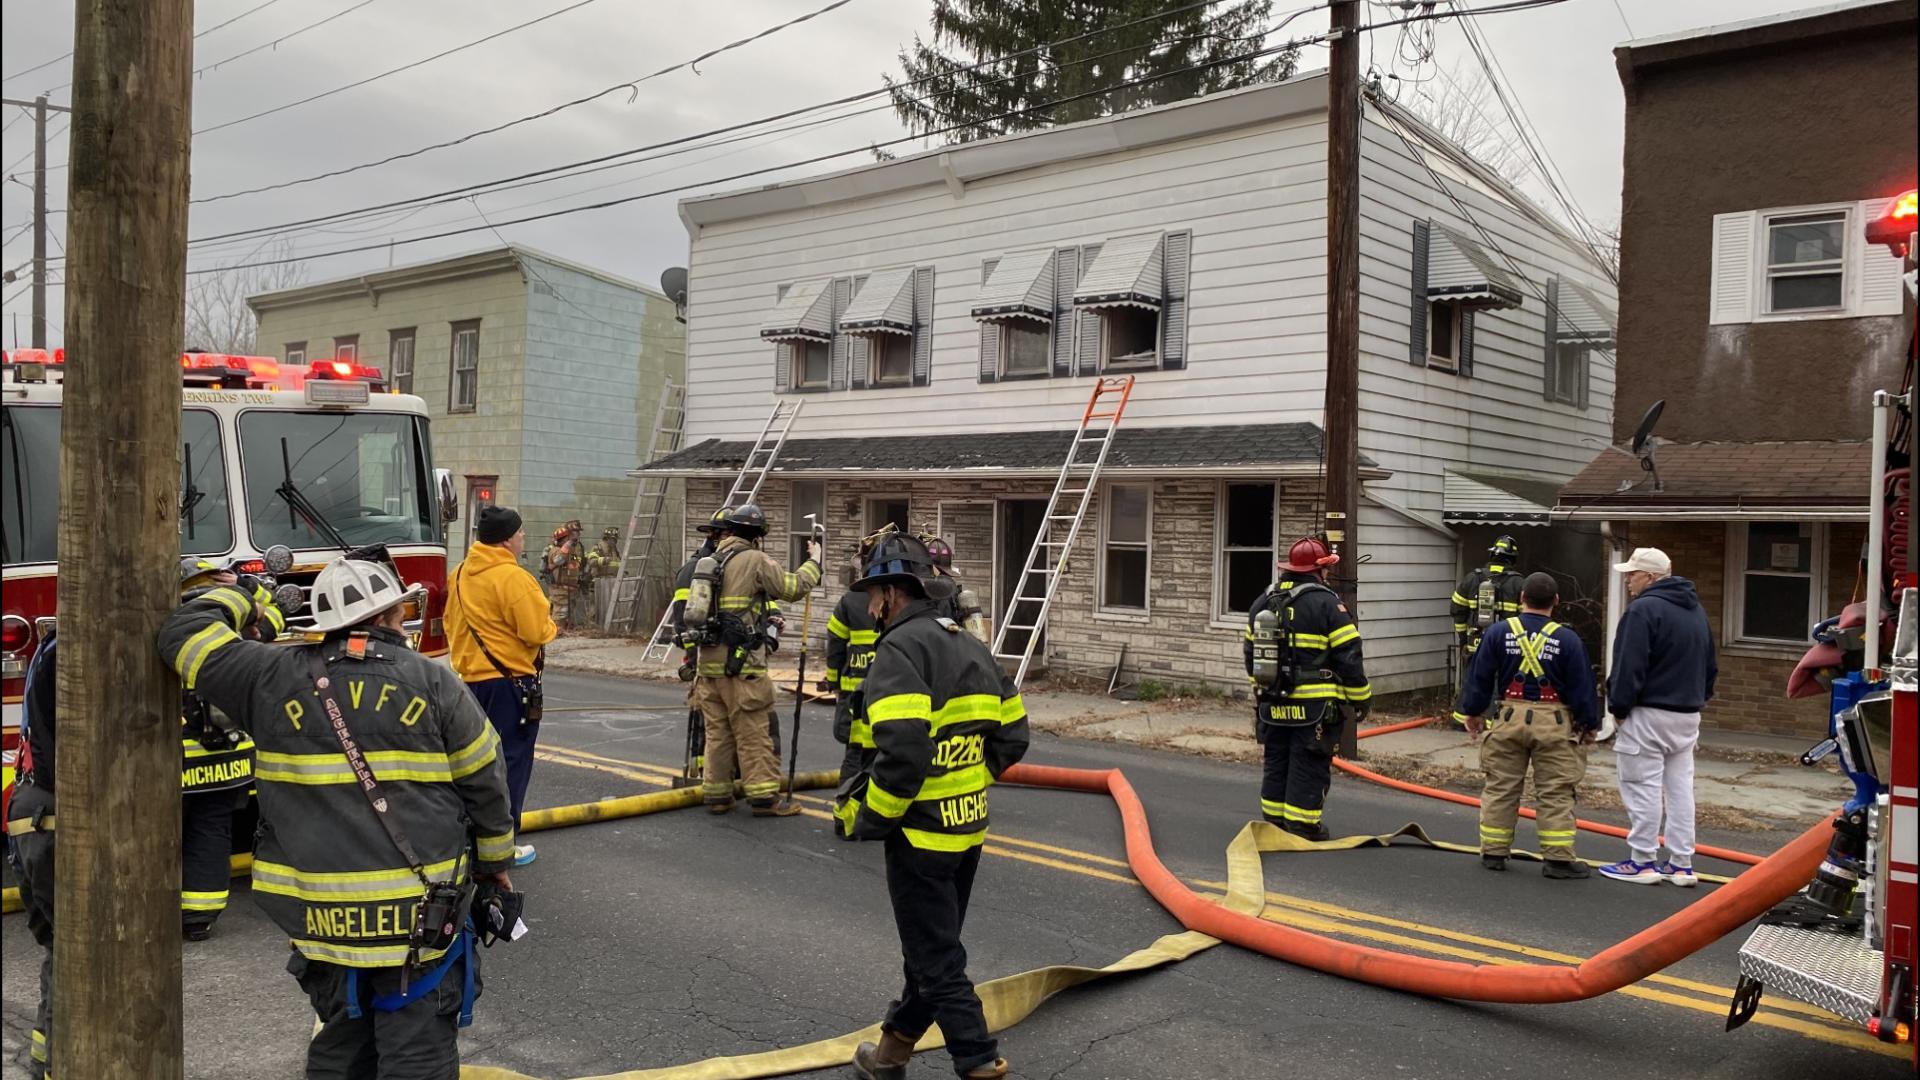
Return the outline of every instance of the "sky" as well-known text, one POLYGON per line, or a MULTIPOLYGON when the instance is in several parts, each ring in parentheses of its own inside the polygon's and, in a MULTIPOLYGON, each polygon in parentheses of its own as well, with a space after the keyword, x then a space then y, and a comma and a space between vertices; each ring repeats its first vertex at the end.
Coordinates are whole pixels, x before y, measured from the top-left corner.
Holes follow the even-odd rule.
MULTIPOLYGON (((697 3, 573 0, 201 0, 196 16, 192 196, 203 199, 376 160, 469 133, 661 70, 826 6, 831 0, 707 0, 697 3), (406 65, 414 65, 377 81, 214 131, 205 130, 406 65), (415 62, 549 13, 547 20, 431 62, 415 62)), ((878 89, 902 48, 928 29, 931 0, 848 0, 839 7, 750 44, 535 122, 399 162, 288 188, 195 205, 188 233, 194 239, 291 222, 593 158, 878 89)), ((687 239, 675 203, 690 194, 758 185, 870 162, 869 146, 905 135, 878 97, 818 115, 844 119, 563 180, 366 219, 322 224, 280 238, 256 236, 193 246, 189 269, 213 268, 273 257, 303 257, 292 275, 316 282, 493 246, 504 238, 652 285, 664 269, 686 263, 687 239), (518 217, 635 194, 651 196, 610 208, 517 225, 518 217), (478 231, 410 244, 408 240, 462 227, 478 231), (364 245, 377 250, 322 258, 315 254, 364 245), (795 168, 791 163, 843 152, 846 156, 795 168)), ((1491 54, 1585 217, 1605 225, 1618 219, 1623 108, 1611 49, 1624 41, 1813 6, 1798 0, 1570 0, 1554 6, 1478 18, 1491 54)), ((0 289, 0 338, 9 348, 29 343, 33 121, 25 109, 0 108, 0 267, 20 276, 0 289)), ((68 103, 69 59, 28 71, 72 49, 72 0, 6 5, 0 52, 5 97, 68 103)), ((1402 97, 1449 93, 1442 70, 1467 80, 1483 77, 1456 20, 1436 22, 1428 49, 1389 28, 1368 33, 1362 60, 1402 97), (1432 53, 1423 64, 1397 57, 1432 53)), ((61 254, 66 217, 50 214, 49 343, 62 340, 61 254)), ((66 119, 49 121, 49 209, 66 206, 66 119)), ((1312 35, 1326 29, 1325 11, 1311 9, 1288 24, 1284 35, 1312 35)), ((1301 70, 1325 67, 1324 47, 1303 51, 1301 70)), ((1370 2, 1367 22, 1400 17, 1397 8, 1370 2)), ((1535 176, 1521 186, 1545 204, 1549 195, 1535 176)), ((1275 19, 1310 0, 1274 0, 1275 19)))

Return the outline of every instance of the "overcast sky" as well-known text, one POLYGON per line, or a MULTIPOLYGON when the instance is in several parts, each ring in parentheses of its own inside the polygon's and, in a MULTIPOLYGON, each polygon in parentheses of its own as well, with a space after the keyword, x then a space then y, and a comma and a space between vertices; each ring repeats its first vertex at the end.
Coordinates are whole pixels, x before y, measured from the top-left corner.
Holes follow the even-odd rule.
MULTIPOLYGON (((399 153, 521 116, 682 61, 821 7, 829 0, 704 0, 692 3, 593 0, 537 25, 329 98, 199 136, 193 144, 193 195, 197 198, 298 178, 399 153)), ((436 192, 684 136, 879 87, 882 72, 897 71, 897 49, 927 27, 931 0, 851 0, 845 6, 742 48, 547 119, 387 166, 282 190, 195 206, 189 234, 198 238, 436 192)), ((195 129, 204 129, 407 64, 580 1, 576 0, 202 0, 196 22, 203 30, 260 8, 196 40, 196 67, 205 67, 341 12, 332 22, 201 74, 193 84, 195 129)), ((1571 0, 1558 6, 1481 18, 1482 32, 1584 213, 1599 223, 1618 220, 1622 106, 1611 50, 1619 42, 1809 6, 1792 0, 1571 0)), ((713 185, 720 178, 902 137, 889 111, 880 109, 840 121, 565 180, 460 202, 298 233, 290 241, 299 255, 387 242, 549 210, 691 184, 715 191, 869 162, 867 151, 791 171, 713 185)), ((501 228, 504 237, 652 285, 664 268, 685 263, 686 240, 673 193, 602 210, 501 228)), ((22 268, 18 282, 5 286, 0 332, 9 348, 30 338, 25 266, 31 255, 32 117, 10 106, 0 113, 0 232, 4 269, 22 268)), ((72 49, 71 0, 6 5, 0 55, 6 97, 68 102, 69 61, 25 71, 72 49)), ((304 262, 306 280, 317 281, 494 245, 491 231, 304 262)), ((1421 73, 1478 71, 1458 28, 1436 23, 1434 58, 1421 73)), ((49 123, 49 208, 66 203, 65 118, 49 123)), ((193 248, 192 268, 257 258, 261 239, 193 248)), ((1374 33, 1362 62, 1411 78, 1415 69, 1394 59, 1399 29, 1374 33)), ((49 293, 50 341, 62 340, 62 289, 55 283, 49 293)), ((1288 36, 1323 31, 1325 14, 1314 10, 1288 25, 1288 36)), ((49 252, 58 259, 66 217, 55 213, 49 252)), ((1308 48, 1301 69, 1325 67, 1325 48, 1308 48)), ((1428 81, 1412 92, 1444 93, 1444 81, 1428 81)), ((1376 2, 1368 21, 1397 17, 1376 2)), ((1276 15, 1307 0, 1275 0, 1276 15)))

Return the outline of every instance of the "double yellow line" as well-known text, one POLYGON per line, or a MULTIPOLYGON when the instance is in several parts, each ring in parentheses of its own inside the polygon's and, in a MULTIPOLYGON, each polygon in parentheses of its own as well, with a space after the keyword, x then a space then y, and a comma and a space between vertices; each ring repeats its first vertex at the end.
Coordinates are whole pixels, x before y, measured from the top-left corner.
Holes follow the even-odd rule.
MULTIPOLYGON (((1307 931, 1444 958, 1490 964, 1553 963, 1577 966, 1585 957, 1273 892, 1265 893, 1268 905, 1261 918, 1307 931)), ((1856 1024, 1817 1007, 1775 996, 1765 1000, 1750 1022, 1836 1045, 1904 1058, 1909 1050, 1874 1040, 1856 1024)), ((1071 848, 1017 838, 995 830, 984 848, 985 853, 1122 885, 1139 886, 1125 861, 1071 848)), ((1657 972, 1618 994, 1724 1018, 1731 1003, 1730 989, 1657 972)), ((657 786, 669 786, 678 769, 550 745, 539 748, 537 758, 575 768, 601 772, 657 786)), ((1193 879, 1188 883, 1217 897, 1227 888, 1224 881, 1193 879)), ((833 820, 827 810, 810 807, 803 813, 824 820, 833 820)), ((830 800, 801 795, 799 801, 825 807, 830 800)))

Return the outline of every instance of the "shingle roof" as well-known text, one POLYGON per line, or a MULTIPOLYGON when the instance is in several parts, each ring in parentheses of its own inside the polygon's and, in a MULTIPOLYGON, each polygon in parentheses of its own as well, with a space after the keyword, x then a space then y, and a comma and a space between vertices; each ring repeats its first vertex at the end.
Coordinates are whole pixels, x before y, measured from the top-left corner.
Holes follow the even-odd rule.
POLYGON ((1633 456, 1612 450, 1602 453, 1560 491, 1558 510, 1655 509, 1739 509, 1771 507, 1864 507, 1868 500, 1871 452, 1868 442, 1662 443, 1655 450, 1663 491, 1654 493, 1650 479, 1633 456), (1622 485, 1639 485, 1622 493, 1622 485))
MULTIPOLYGON (((1070 429, 1014 432, 788 439, 773 470, 777 473, 842 472, 901 473, 967 471, 1052 474, 1060 468, 1074 434, 1070 429)), ((1322 454, 1320 429, 1310 422, 1258 425, 1119 429, 1105 466, 1110 469, 1165 469, 1196 470, 1258 466, 1317 466, 1322 454)), ((739 470, 752 444, 709 439, 642 468, 649 472, 731 472, 739 470)))

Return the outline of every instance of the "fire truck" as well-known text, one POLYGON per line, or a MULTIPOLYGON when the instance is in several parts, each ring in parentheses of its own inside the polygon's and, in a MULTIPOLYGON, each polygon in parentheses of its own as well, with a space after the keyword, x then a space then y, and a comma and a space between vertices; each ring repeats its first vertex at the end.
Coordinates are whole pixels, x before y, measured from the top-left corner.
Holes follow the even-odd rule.
MULTIPOLYGON (((293 566, 277 579, 306 589, 328 561, 353 548, 384 544, 405 582, 426 587, 425 605, 408 604, 407 629, 419 651, 436 657, 448 651, 442 622, 447 553, 444 531, 459 507, 449 472, 433 468, 427 409, 421 398, 387 391, 380 370, 340 358, 294 367, 264 357, 188 352, 179 358, 184 390, 180 453, 179 555, 231 561, 236 572, 262 574, 268 549, 283 545, 294 552, 293 566)), ((0 601, 0 683, 4 690, 4 784, 12 786, 25 672, 34 651, 55 627, 63 376, 70 361, 63 350, 18 350, 0 355, 0 557, 5 586, 0 601)), ((311 617, 304 609, 289 620, 290 640, 310 635, 311 617)))
POLYGON ((1916 974, 1920 974, 1920 709, 1920 565, 1912 557, 1912 469, 1920 457, 1920 424, 1916 424, 1916 259, 1916 192, 1898 197, 1881 220, 1866 223, 1866 239, 1904 256, 1909 351, 1902 393, 1875 392, 1872 405, 1872 459, 1865 597, 1812 630, 1815 643, 1797 667, 1788 685, 1788 697, 1829 697, 1829 736, 1801 757, 1808 766, 1836 753, 1855 791, 1834 820, 1832 840, 1819 868, 1804 890, 1763 917, 1739 952, 1740 973, 1726 1027, 1732 1031, 1752 1017, 1767 989, 1819 1006, 1861 1024, 1872 1036, 1889 1043, 1916 1045, 1916 974))

